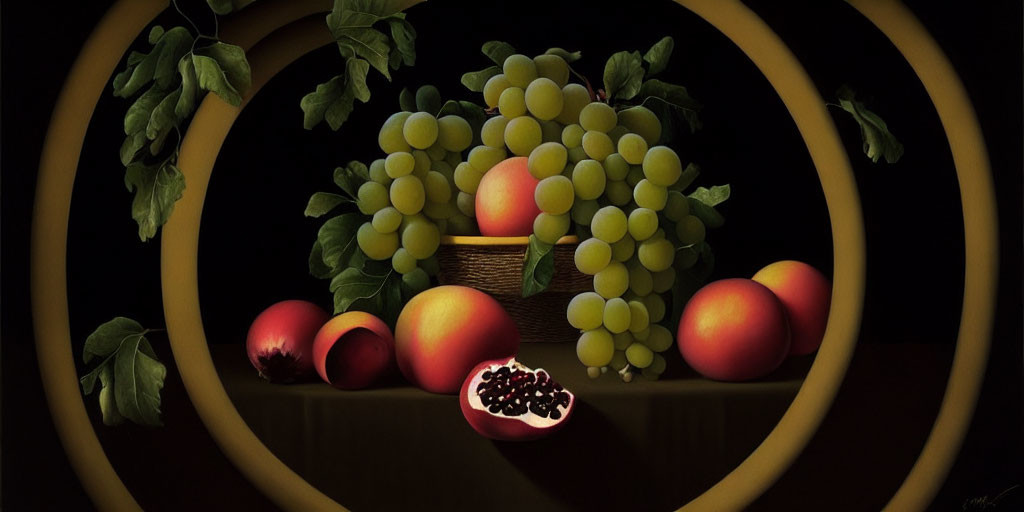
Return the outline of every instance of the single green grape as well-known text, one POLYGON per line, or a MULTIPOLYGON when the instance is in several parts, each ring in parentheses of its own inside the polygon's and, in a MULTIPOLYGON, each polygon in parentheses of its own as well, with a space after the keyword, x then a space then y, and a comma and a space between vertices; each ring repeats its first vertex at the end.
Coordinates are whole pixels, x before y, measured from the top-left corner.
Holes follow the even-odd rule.
POLYGON ((392 257, 392 265, 395 271, 401 274, 405 274, 412 271, 413 269, 417 268, 417 259, 410 254, 405 248, 398 248, 392 257))
POLYGON ((631 315, 631 319, 629 327, 629 331, 634 333, 646 330, 650 325, 650 319, 648 310, 642 301, 633 300, 628 302, 631 315))
POLYGON ((409 116, 404 123, 402 132, 407 143, 414 148, 421 149, 426 149, 432 146, 437 141, 438 133, 438 123, 436 118, 432 115, 426 112, 418 112, 409 116))
POLYGON ((625 353, 627 359, 630 364, 641 369, 648 367, 652 364, 654 353, 646 346, 641 343, 634 343, 626 348, 625 353))
POLYGON ((460 212, 466 216, 471 218, 475 217, 475 194, 462 191, 460 191, 457 196, 457 206, 460 212))
POLYGON ((641 301, 647 309, 649 316, 650 323, 654 324, 663 320, 667 311, 666 310, 666 305, 663 298, 656 293, 652 293, 641 298, 641 301))
POLYGON ((416 268, 402 276, 402 282, 414 295, 426 290, 430 287, 430 278, 426 272, 421 268, 416 268))
POLYGON ((674 338, 670 330, 659 324, 652 324, 650 327, 650 333, 643 342, 649 349, 655 352, 663 352, 671 347, 674 338))
POLYGON ((391 233, 396 231, 399 227, 403 218, 401 213, 391 205, 378 211, 373 215, 372 224, 375 230, 381 233, 391 233))
POLYGON ((662 127, 659 118, 648 108, 641 106, 635 106, 618 112, 617 117, 618 124, 626 127, 630 131, 643 137, 650 147, 658 143, 662 132, 662 127))
POLYGON ((574 261, 577 268, 580 272, 589 275, 594 275, 603 270, 607 267, 611 260, 611 247, 605 242, 596 238, 590 238, 580 243, 577 247, 574 254, 574 261))
POLYGON ((525 102, 527 109, 533 116, 539 120, 553 120, 561 112, 563 105, 563 98, 561 89, 553 80, 543 77, 539 77, 531 82, 526 89, 525 94, 525 102))
MULTIPOLYGON (((434 223, 438 228, 440 235, 445 236, 448 232, 448 220, 444 218, 439 219, 433 219, 434 223)), ((431 203, 427 203, 428 206, 425 206, 425 212, 427 208, 431 203)), ((450 203, 446 203, 445 206, 451 206, 450 203)), ((454 210, 453 205, 450 209, 454 210)))
POLYGON ((692 247, 684 247, 677 252, 676 261, 680 269, 688 269, 694 266, 697 262, 699 258, 699 253, 692 247))
POLYGON ((586 368, 586 372, 589 378, 594 379, 599 378, 602 373, 602 368, 598 367, 591 366, 586 368))
POLYGON ((403 132, 404 123, 413 113, 404 111, 393 114, 384 122, 378 135, 378 143, 380 147, 385 153, 408 152, 412 149, 404 137, 403 132))
POLYGON ((529 116, 521 116, 510 120, 507 125, 504 133, 505 143, 511 152, 518 156, 527 156, 538 146, 542 143, 542 132, 539 123, 533 118, 529 116))
POLYGON ((561 136, 561 143, 568 149, 576 148, 582 146, 582 139, 585 133, 581 126, 577 124, 569 124, 564 127, 561 136))
POLYGON ((568 153, 569 161, 575 164, 587 159, 589 159, 585 151, 581 145, 576 147, 568 149, 568 153))
POLYGON ((414 171, 416 161, 412 153, 405 152, 396 152, 388 155, 385 160, 385 171, 388 176, 393 179, 408 175, 414 171))
POLYGON ((585 133, 582 139, 582 146, 589 157, 598 161, 602 161, 615 151, 614 145, 607 134, 599 131, 590 130, 585 133))
POLYGON ((702 221, 697 217, 693 215, 687 215, 680 220, 676 225, 676 234, 680 241, 684 245, 692 245, 704 241, 706 234, 706 228, 702 221))
POLYGON ((526 56, 521 54, 513 54, 506 58, 503 64, 503 72, 512 86, 525 89, 538 75, 538 70, 533 60, 526 56))
POLYGON ((612 254, 612 259, 621 262, 626 262, 634 255, 636 243, 632 237, 628 235, 623 236, 618 242, 611 244, 612 254))
POLYGON ((533 177, 539 180, 560 174, 567 164, 568 155, 565 146, 557 142, 547 142, 539 145, 530 153, 528 161, 528 170, 533 177))
POLYGON ((364 222, 357 231, 356 237, 358 246, 368 258, 375 260, 383 260, 390 259, 398 248, 399 243, 399 239, 397 234, 393 232, 389 233, 379 233, 373 227, 371 222, 364 222))
POLYGON ((624 212, 620 208, 613 206, 607 206, 600 209, 594 214, 591 224, 591 231, 595 237, 610 244, 619 241, 627 232, 627 218, 624 212))
POLYGON ((689 202, 686 197, 680 191, 670 191, 668 194, 666 204, 664 211, 665 216, 670 220, 677 223, 689 214, 689 202))
POLYGON ((501 115, 511 120, 526 114, 525 91, 518 87, 513 86, 506 89, 502 92, 499 98, 498 108, 501 115))
POLYGON ((611 261, 605 268, 594 275, 594 288, 596 292, 606 299, 622 296, 628 288, 629 282, 629 274, 627 268, 622 263, 615 261, 611 261))
POLYGON ((653 290, 653 278, 651 273, 641 265, 633 263, 629 267, 629 272, 630 290, 638 296, 644 296, 650 294, 653 290))
POLYGON ((448 152, 445 157, 444 161, 450 168, 454 170, 457 165, 463 161, 461 151, 459 152, 448 152))
POLYGON ((646 178, 652 183, 663 187, 667 187, 676 183, 681 175, 682 171, 682 167, 680 159, 676 152, 667 146, 654 146, 649 149, 643 158, 642 165, 646 178))
POLYGON ((635 165, 641 165, 645 156, 648 151, 648 146, 645 140, 640 135, 629 133, 622 136, 617 142, 618 153, 630 164, 635 165))
POLYGON ((502 161, 506 158, 507 153, 503 146, 499 148, 482 145, 473 148, 468 155, 467 160, 479 173, 483 174, 490 170, 493 166, 502 161))
POLYGON ((423 183, 415 176, 407 175, 395 179, 390 188, 390 197, 392 205, 400 212, 404 215, 413 215, 422 210, 426 199, 423 183))
POLYGON ((432 172, 436 172, 442 175, 448 183, 450 188, 454 185, 454 168, 450 166, 446 160, 433 161, 430 169, 432 172))
POLYGON ((504 148, 504 131, 509 120, 504 116, 499 114, 487 120, 481 127, 481 139, 483 144, 490 147, 499 148, 504 148))
POLYGON ((373 181, 367 181, 361 185, 357 192, 358 203, 358 207, 361 212, 367 215, 373 215, 378 211, 391 205, 388 198, 388 188, 381 184, 373 181))
POLYGON ((498 107, 499 97, 504 90, 512 85, 503 73, 500 73, 487 80, 482 91, 486 105, 490 108, 498 107))
POLYGON ((621 333, 629 329, 631 321, 631 314, 630 307, 624 299, 616 297, 608 300, 605 304, 603 322, 606 329, 613 334, 621 333))
POLYGON ((625 135, 629 133, 629 130, 623 126, 617 125, 607 132, 608 135, 613 144, 613 145, 617 146, 621 138, 625 135))
POLYGON ((638 332, 632 333, 633 336, 636 341, 642 342, 646 341, 649 337, 651 330, 650 326, 646 329, 638 332))
POLYGON ((651 365, 643 370, 647 372, 656 376, 663 374, 666 369, 666 360, 662 355, 658 354, 654 354, 651 365))
POLYGON ((392 178, 387 174, 385 164, 385 159, 379 158, 370 163, 369 170, 369 175, 371 180, 386 186, 390 185, 392 178))
POLYGON ((442 173, 435 171, 430 171, 427 175, 424 184, 426 199, 436 203, 448 203, 452 195, 452 190, 447 178, 442 173))
POLYGON ((434 220, 442 234, 445 226, 440 222, 449 218, 457 212, 457 207, 450 202, 442 202, 440 203, 427 200, 424 205, 422 212, 429 218, 434 220))
POLYGON ((435 255, 423 260, 418 261, 418 266, 424 270, 427 274, 427 275, 432 277, 437 275, 440 271, 440 266, 437 258, 435 253, 435 255))
POLYGON ((425 149, 425 151, 432 162, 435 162, 444 160, 448 152, 438 143, 435 142, 434 144, 425 149))
POLYGON ((448 229, 447 233, 454 235, 473 235, 478 234, 477 226, 475 221, 473 218, 462 213, 457 213, 448 219, 448 229))
POLYGON ((411 153, 414 158, 415 164, 411 173, 422 180, 431 169, 433 162, 427 152, 423 150, 415 150, 411 153))
POLYGON ((603 326, 587 331, 581 334, 576 346, 577 356, 581 363, 589 367, 600 367, 605 366, 610 363, 614 353, 614 347, 612 336, 603 326))
POLYGON ((651 237, 657 230, 659 226, 658 215, 654 210, 648 208, 640 207, 630 213, 628 219, 628 230, 633 239, 637 241, 643 241, 651 237))
MULTIPOLYGON (((620 153, 613 153, 608 155, 603 162, 607 176, 610 181, 621 181, 625 180, 630 170, 630 166, 622 156, 620 153)), ((629 186, 632 188, 633 184, 629 186)))
POLYGON ((675 284, 676 274, 675 270, 672 266, 662 271, 653 273, 652 275, 654 282, 653 292, 658 293, 664 293, 672 289, 673 285, 675 284))
POLYGON ((571 299, 567 308, 567 319, 570 325, 581 330, 589 330, 594 329, 602 325, 603 321, 603 314, 606 300, 594 292, 585 292, 577 295, 571 299))
POLYGON ((561 57, 557 55, 543 54, 533 58, 539 76, 552 80, 559 88, 561 94, 561 88, 567 84, 569 79, 569 67, 567 62, 561 57))
POLYGON ((456 185, 459 190, 468 194, 475 194, 483 176, 470 162, 463 162, 455 169, 454 176, 454 180, 456 185))
POLYGON ((613 335, 613 344, 616 351, 624 351, 628 346, 632 344, 635 340, 632 334, 627 330, 613 335))
POLYGON ((556 121, 552 120, 545 121, 540 121, 542 132, 542 143, 561 143, 561 134, 564 127, 556 121))
POLYGON ((580 111, 579 118, 579 124, 587 131, 596 131, 606 133, 616 126, 617 121, 616 114, 613 108, 607 104, 595 101, 588 104, 580 111))
POLYGON ((656 211, 661 211, 666 206, 668 190, 664 187, 653 183, 646 179, 642 179, 634 188, 634 200, 639 207, 646 208, 656 211))
POLYGON ((675 251, 670 241, 663 238, 652 238, 640 243, 638 251, 638 257, 642 265, 652 272, 660 272, 670 267, 674 261, 675 251))
POLYGON ((594 200, 600 197, 604 191, 606 183, 606 176, 603 166, 596 160, 588 159, 581 161, 575 165, 573 172, 572 183, 574 187, 576 195, 580 198, 586 200, 594 200))
POLYGON ((401 235, 401 239, 402 245, 408 253, 417 259, 425 259, 433 255, 436 251, 440 242, 440 234, 436 225, 429 221, 417 221, 409 224, 401 235))
POLYGON ((633 191, 631 187, 623 181, 608 181, 604 192, 605 196, 612 205, 623 207, 632 201, 633 197, 633 191))
POLYGON ((587 88, 579 84, 571 83, 566 85, 562 88, 563 100, 563 106, 562 111, 555 119, 563 125, 578 124, 582 109, 591 102, 591 97, 587 88))
POLYGON ((554 215, 542 212, 535 217, 533 225, 534 233, 540 241, 550 244, 555 244, 562 236, 566 235, 571 225, 570 215, 567 213, 559 215, 554 215))
POLYGON ((641 166, 630 166, 629 172, 628 172, 625 180, 627 184, 631 187, 636 187, 639 183, 641 181, 645 179, 641 166))
MULTIPOLYGON (((608 366, 616 371, 622 370, 628 363, 623 350, 616 349, 611 361, 608 366)), ((613 335, 613 342, 614 340, 617 335, 613 335)))
POLYGON ((571 181, 572 175, 572 171, 574 170, 576 162, 572 162, 570 158, 570 160, 560 173, 571 181))
POLYGON ((561 215, 570 211, 574 201, 574 187, 572 182, 568 179, 561 175, 555 175, 542 179, 537 185, 534 192, 535 202, 541 211, 554 215, 561 215))
POLYGON ((472 142, 473 138, 473 132, 471 127, 467 121, 460 116, 452 115, 447 115, 437 119, 438 132, 437 137, 437 141, 441 147, 450 152, 460 152, 468 148, 472 142))
POLYGON ((655 232, 648 240, 652 240, 651 241, 659 239, 664 239, 666 238, 666 234, 664 229, 659 227, 655 232))
POLYGON ((575 200, 571 210, 571 216, 574 223, 584 226, 589 226, 595 213, 597 212, 600 207, 599 203, 595 200, 575 200))

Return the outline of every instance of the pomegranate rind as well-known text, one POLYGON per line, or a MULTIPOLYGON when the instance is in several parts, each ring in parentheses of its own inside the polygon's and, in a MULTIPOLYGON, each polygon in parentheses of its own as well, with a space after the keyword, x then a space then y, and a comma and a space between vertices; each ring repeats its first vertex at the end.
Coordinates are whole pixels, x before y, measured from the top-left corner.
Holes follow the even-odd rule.
MULTIPOLYGON (((460 391, 460 406, 464 416, 472 428, 481 435, 490 439, 505 441, 528 441, 543 438, 560 430, 570 419, 575 403, 575 395, 568 390, 564 390, 569 396, 569 405, 565 407, 560 419, 541 418, 529 412, 521 416, 507 416, 489 413, 482 405, 475 391, 477 386, 482 380, 481 376, 486 370, 508 365, 515 358, 503 358, 481 362, 468 375, 460 391)), ((543 369, 532 370, 516 362, 519 367, 537 372, 543 369)))
POLYGON ((323 381, 339 389, 359 389, 367 387, 393 371, 396 367, 395 362, 395 344, 392 332, 384 322, 372 314, 359 311, 350 311, 336 316, 324 324, 317 333, 313 343, 313 360, 316 371, 323 381), (345 342, 372 343, 379 345, 372 353, 372 359, 358 362, 352 366, 359 367, 359 375, 347 375, 341 378, 331 379, 332 369, 329 364, 332 349, 342 349, 345 342))

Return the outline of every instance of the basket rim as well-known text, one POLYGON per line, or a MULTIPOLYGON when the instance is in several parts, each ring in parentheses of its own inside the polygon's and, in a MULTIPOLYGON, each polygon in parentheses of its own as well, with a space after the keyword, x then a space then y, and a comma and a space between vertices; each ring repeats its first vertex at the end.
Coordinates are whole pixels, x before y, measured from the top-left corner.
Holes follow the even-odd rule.
MULTIPOLYGON (((464 236, 446 235, 441 237, 440 244, 445 245, 488 246, 525 246, 529 244, 529 236, 523 236, 496 237, 482 236, 464 236)), ((572 235, 561 237, 556 243, 556 245, 564 245, 577 244, 580 242, 579 237, 572 235)))

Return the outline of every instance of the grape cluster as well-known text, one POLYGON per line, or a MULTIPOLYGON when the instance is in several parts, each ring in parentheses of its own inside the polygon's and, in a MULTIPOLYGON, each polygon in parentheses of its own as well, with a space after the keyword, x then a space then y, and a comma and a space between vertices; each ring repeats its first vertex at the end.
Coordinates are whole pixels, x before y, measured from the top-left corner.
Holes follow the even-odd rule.
POLYGON ((575 264, 581 273, 593 276, 593 291, 574 296, 567 309, 568 322, 582 332, 577 342, 577 356, 594 378, 610 367, 628 381, 635 371, 654 379, 666 370, 662 353, 674 343, 671 331, 659 322, 666 321, 666 303, 662 295, 672 290, 676 269, 686 269, 696 264, 698 253, 691 248, 704 240, 705 226, 699 218, 690 214, 688 199, 673 187, 684 171, 679 155, 671 148, 658 144, 662 133, 661 121, 651 110, 639 105, 618 111, 593 96, 584 85, 569 82, 569 65, 558 55, 543 55, 533 58, 518 54, 507 57, 500 73, 487 80, 483 90, 484 102, 499 113, 485 122, 481 133, 483 144, 470 151, 469 161, 456 168, 456 183, 460 189, 458 205, 473 204, 472 195, 484 172, 510 154, 528 157, 528 170, 539 181, 534 198, 542 213, 534 220, 534 236, 551 245, 570 232, 573 223, 585 228, 577 231, 592 235, 581 242, 575 253, 575 264))
POLYGON ((430 287, 429 276, 437 272, 437 263, 434 256, 443 234, 470 234, 476 229, 474 220, 460 212, 455 193, 456 169, 462 162, 462 152, 471 146, 474 131, 466 120, 456 115, 446 115, 438 118, 429 113, 401 111, 392 115, 383 123, 377 141, 387 157, 373 161, 369 167, 370 180, 358 188, 358 206, 361 212, 373 217, 358 229, 356 239, 360 248, 367 257, 374 260, 390 260, 395 271, 401 274, 404 283, 416 293, 430 287))

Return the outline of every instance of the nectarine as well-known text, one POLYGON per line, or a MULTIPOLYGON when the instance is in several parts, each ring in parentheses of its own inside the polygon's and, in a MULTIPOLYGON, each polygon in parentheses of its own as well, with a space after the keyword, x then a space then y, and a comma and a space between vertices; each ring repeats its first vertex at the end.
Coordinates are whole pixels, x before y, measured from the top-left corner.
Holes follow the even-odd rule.
POLYGON ((539 181, 529 173, 527 157, 512 157, 497 164, 484 174, 477 189, 475 203, 475 215, 481 234, 485 236, 527 236, 532 233, 534 220, 540 212, 534 200, 535 189, 539 181))
POLYGON ((782 303, 785 309, 791 330, 792 339, 790 355, 804 355, 816 351, 823 338, 830 310, 831 286, 829 282, 821 272, 806 263, 790 260, 771 263, 759 271, 751 278, 772 290, 782 303))

